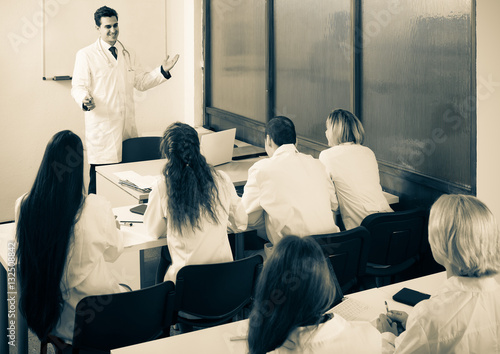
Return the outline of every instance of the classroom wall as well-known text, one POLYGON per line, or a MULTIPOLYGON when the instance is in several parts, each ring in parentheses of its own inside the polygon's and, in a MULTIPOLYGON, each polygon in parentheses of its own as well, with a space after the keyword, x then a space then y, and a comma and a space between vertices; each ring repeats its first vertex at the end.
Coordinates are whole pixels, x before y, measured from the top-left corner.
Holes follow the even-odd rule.
MULTIPOLYGON (((14 216, 13 208, 15 200, 30 188, 42 157, 47 142, 55 132, 68 128, 84 139, 83 113, 70 95, 71 81, 42 81, 42 51, 41 18, 43 14, 41 1, 18 0, 0 2, 0 44, 1 48, 0 63, 1 80, 0 95, 0 222, 13 220, 14 216)), ((167 51, 172 54, 179 53, 181 58, 172 72, 172 80, 144 94, 138 94, 136 101, 139 135, 160 132, 171 122, 178 120, 200 125, 202 121, 201 28, 201 0, 168 0, 166 9, 167 33, 167 51)), ((46 14, 47 21, 56 16, 59 8, 68 4, 70 0, 44 0, 52 5, 52 11, 46 14)), ((67 30, 78 34, 78 29, 71 28, 71 18, 67 18, 67 30)), ((87 166, 85 176, 89 175, 87 166)))
POLYGON ((477 0, 477 15, 477 93, 476 97, 477 107, 477 196, 487 204, 500 221, 500 163, 498 155, 500 151, 500 141, 499 137, 500 125, 500 50, 498 43, 498 35, 500 31, 500 25, 498 18, 500 11, 500 2, 496 0, 477 0))

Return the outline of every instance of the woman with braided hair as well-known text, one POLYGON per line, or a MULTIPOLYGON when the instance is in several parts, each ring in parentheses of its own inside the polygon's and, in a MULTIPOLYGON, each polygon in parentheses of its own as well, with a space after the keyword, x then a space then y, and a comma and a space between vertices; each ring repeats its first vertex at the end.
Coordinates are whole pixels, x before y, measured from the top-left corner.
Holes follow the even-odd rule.
POLYGON ((162 175, 153 185, 144 219, 149 234, 159 237, 166 235, 168 248, 172 262, 163 280, 175 281, 178 270, 187 264, 206 264, 232 261, 233 257, 227 235, 228 228, 233 232, 244 231, 247 226, 247 216, 244 208, 229 177, 223 171, 217 171, 207 163, 200 151, 200 143, 196 130, 187 124, 177 122, 170 125, 166 130, 161 141, 160 150, 167 161, 162 175))

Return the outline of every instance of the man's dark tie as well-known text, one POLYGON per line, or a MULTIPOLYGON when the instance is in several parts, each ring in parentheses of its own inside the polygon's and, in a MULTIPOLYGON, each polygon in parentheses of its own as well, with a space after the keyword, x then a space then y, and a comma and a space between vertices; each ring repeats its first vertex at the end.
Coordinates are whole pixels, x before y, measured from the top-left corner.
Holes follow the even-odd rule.
POLYGON ((116 47, 112 46, 109 49, 114 57, 116 60, 117 58, 117 51, 116 47))

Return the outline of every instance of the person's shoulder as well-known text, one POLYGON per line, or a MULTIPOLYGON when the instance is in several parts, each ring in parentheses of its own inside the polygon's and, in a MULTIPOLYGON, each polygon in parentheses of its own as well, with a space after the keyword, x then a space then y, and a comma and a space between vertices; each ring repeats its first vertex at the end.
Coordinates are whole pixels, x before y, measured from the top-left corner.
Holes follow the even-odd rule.
POLYGON ((19 197, 17 199, 15 203, 15 207, 16 209, 19 208, 22 202, 26 197, 28 194, 27 192, 25 193, 19 197))
POLYGON ((373 151, 373 150, 368 147, 364 145, 359 144, 355 144, 353 145, 358 147, 356 148, 366 153, 367 154, 373 155, 373 156, 375 155, 373 151))
POLYGON ((329 156, 334 156, 338 151, 338 149, 336 149, 336 146, 332 146, 334 147, 330 147, 320 152, 319 157, 320 160, 327 158, 331 157, 329 156))
POLYGON ((232 185, 232 182, 229 176, 226 172, 219 170, 214 170, 214 172, 213 174, 216 180, 220 181, 224 183, 231 183, 232 185))
POLYGON ((86 197, 84 203, 84 209, 88 212, 93 212, 98 214, 102 212, 100 211, 107 210, 111 210, 111 204, 105 197, 95 194, 91 194, 87 196, 86 197))
POLYGON ((92 51, 93 51, 97 50, 97 41, 95 41, 77 51, 77 55, 80 54, 86 54, 92 51))
POLYGON ((16 200, 14 209, 15 211, 15 220, 17 223, 19 216, 21 205, 25 198, 27 197, 28 193, 25 193, 22 195, 16 200))
POLYGON ((157 192, 166 194, 166 182, 165 177, 163 174, 159 176, 152 182, 151 187, 152 191, 157 191, 157 192))
POLYGON ((268 166, 272 164, 272 159, 270 158, 264 158, 255 162, 250 168, 252 170, 260 170, 264 169, 268 166))
POLYGON ((135 55, 136 54, 134 48, 130 46, 129 46, 127 42, 122 42, 120 39, 120 43, 122 48, 118 47, 120 49, 118 50, 124 49, 130 53, 131 55, 135 55))
POLYGON ((92 57, 94 57, 98 51, 97 42, 95 42, 77 51, 76 56, 77 60, 85 60, 90 61, 92 57))
POLYGON ((319 159, 309 154, 299 152, 297 156, 302 160, 307 163, 311 165, 314 165, 323 166, 323 165, 319 159))

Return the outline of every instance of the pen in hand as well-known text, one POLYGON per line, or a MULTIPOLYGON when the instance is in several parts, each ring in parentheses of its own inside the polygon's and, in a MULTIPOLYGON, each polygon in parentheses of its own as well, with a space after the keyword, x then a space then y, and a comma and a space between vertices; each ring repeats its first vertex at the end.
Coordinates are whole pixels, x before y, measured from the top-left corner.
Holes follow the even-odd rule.
POLYGON ((388 321, 391 326, 393 322, 391 318, 388 317, 389 309, 387 302, 388 301, 384 301, 385 303, 386 310, 387 320, 388 321))

